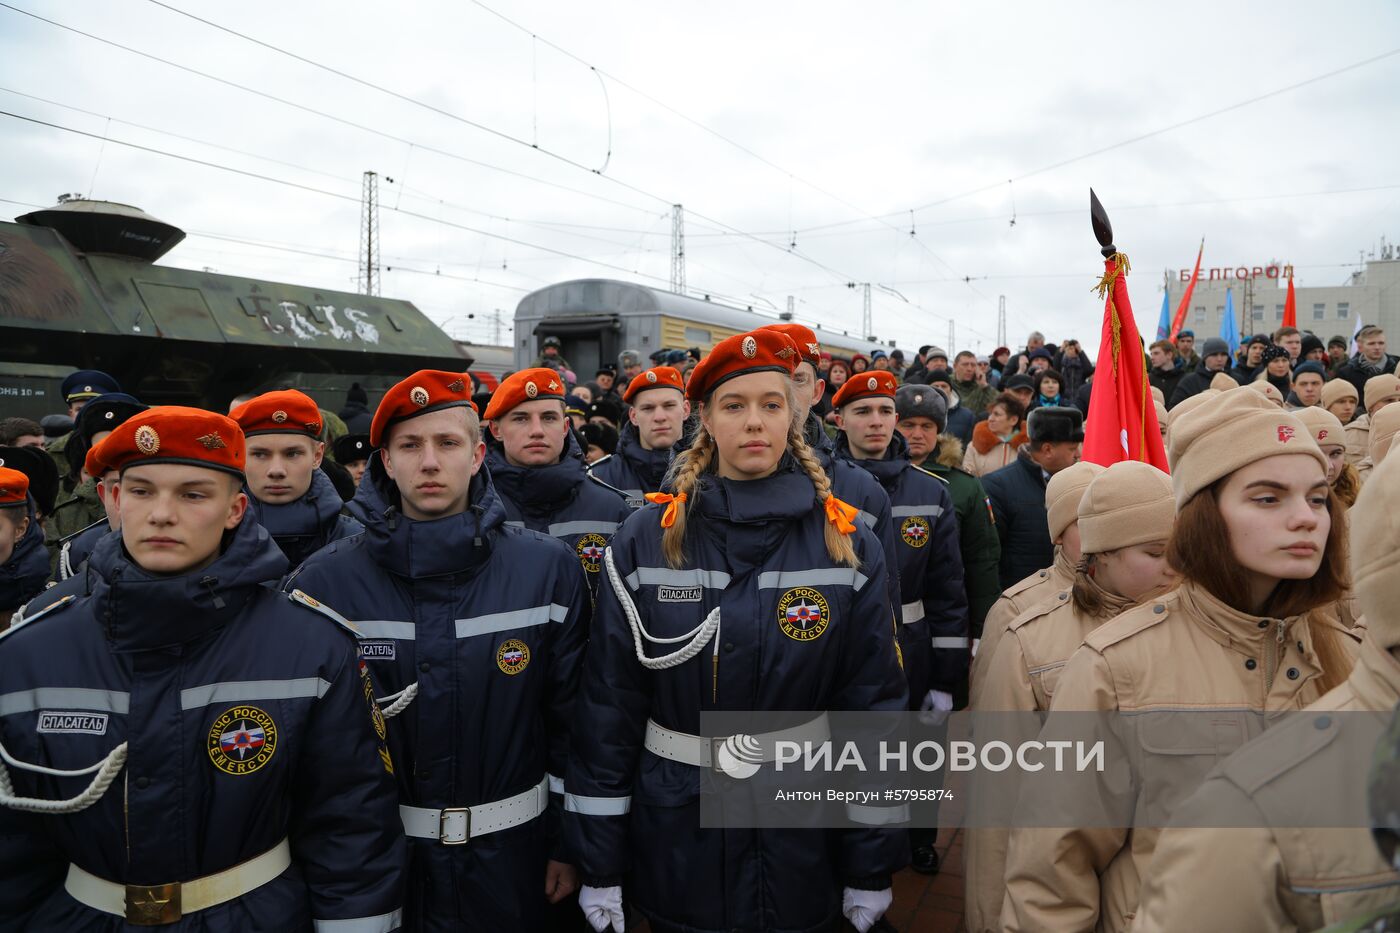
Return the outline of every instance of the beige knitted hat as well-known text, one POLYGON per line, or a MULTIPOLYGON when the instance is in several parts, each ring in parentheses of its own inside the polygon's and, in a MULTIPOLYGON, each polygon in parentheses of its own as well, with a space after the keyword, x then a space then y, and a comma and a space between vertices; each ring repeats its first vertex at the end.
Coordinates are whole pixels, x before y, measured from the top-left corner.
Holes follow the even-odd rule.
POLYGON ((1341 378, 1334 378, 1325 384, 1322 392, 1321 401, 1322 407, 1327 408, 1339 401, 1350 398, 1358 402, 1360 401, 1359 395, 1355 387, 1349 380, 1341 378))
POLYGON ((1400 405, 1387 405, 1370 418, 1371 426, 1369 437, 1369 453, 1373 467, 1380 464, 1386 457, 1390 449, 1392 440, 1400 429, 1400 405))
POLYGON ((1166 402, 1165 396, 1162 390, 1156 386, 1150 386, 1151 394, 1156 401, 1163 404, 1166 402))
POLYGON ((1344 431, 1343 425, 1337 417, 1323 408, 1315 406, 1309 406, 1292 413, 1309 429, 1314 441, 1320 446, 1345 446, 1344 431))
POLYGON ((1278 409, 1261 394, 1248 387, 1241 387, 1213 398, 1180 417, 1169 432, 1169 456, 1177 505, 1181 508, 1198 492, 1243 467, 1275 455, 1296 453, 1312 456, 1325 473, 1330 465, 1305 425, 1292 414, 1278 409))
POLYGON ((1260 379, 1248 383, 1245 387, 1258 393, 1278 407, 1282 408, 1284 404, 1284 399, 1280 391, 1270 382, 1266 380, 1260 379))
POLYGON ((1167 424, 1169 419, 1169 414, 1168 410, 1164 404, 1154 400, 1154 407, 1160 430, 1165 430, 1167 424))
POLYGON ((1240 383, 1225 372, 1219 372, 1210 381, 1209 388, 1220 392, 1227 391, 1231 389, 1239 387, 1240 383))
POLYGON ((1070 524, 1076 521, 1079 504, 1085 490, 1094 478, 1104 472, 1104 467, 1087 461, 1081 461, 1056 473, 1050 479, 1046 488, 1047 518, 1051 542, 1057 540, 1070 524))
POLYGON ((1372 413, 1376 405, 1389 401, 1393 402, 1400 398, 1400 378, 1393 374, 1382 374, 1366 380, 1364 394, 1365 406, 1368 413, 1372 413))
POLYGON ((1110 466, 1090 483, 1080 502, 1078 510, 1081 550, 1083 554, 1099 553, 1155 541, 1164 541, 1169 537, 1176 512, 1171 477, 1149 464, 1135 461, 1123 461, 1110 466))
POLYGON ((1375 468, 1352 509, 1348 510, 1353 588, 1367 622, 1370 637, 1383 649, 1391 649, 1400 644, 1400 573, 1395 572, 1400 568, 1400 456, 1387 458, 1375 468))

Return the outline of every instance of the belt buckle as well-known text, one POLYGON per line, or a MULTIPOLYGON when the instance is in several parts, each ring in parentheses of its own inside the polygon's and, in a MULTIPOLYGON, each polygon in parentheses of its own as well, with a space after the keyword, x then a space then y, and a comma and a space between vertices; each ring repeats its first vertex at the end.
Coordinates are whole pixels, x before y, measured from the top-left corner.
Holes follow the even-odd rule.
POLYGON ((440 811, 439 824, 439 843, 445 846, 467 845, 471 837, 471 810, 467 807, 458 807, 454 808, 445 808, 440 811), (463 814, 465 824, 461 838, 449 838, 446 828, 448 816, 454 814, 463 814))
POLYGON ((128 923, 138 926, 155 926, 173 923, 182 919, 181 902, 181 886, 178 882, 159 885, 125 885, 125 918, 128 923))

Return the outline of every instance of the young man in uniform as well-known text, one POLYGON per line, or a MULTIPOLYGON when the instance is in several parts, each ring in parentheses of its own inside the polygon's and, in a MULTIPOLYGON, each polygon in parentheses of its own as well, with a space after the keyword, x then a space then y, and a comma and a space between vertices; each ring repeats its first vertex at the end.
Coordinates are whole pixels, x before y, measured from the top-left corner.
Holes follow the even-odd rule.
POLYGON ((835 446, 811 408, 824 396, 825 382, 819 377, 820 347, 815 334, 809 327, 795 323, 765 325, 761 330, 772 330, 786 335, 798 349, 799 357, 792 379, 796 400, 796 423, 806 442, 813 450, 830 480, 836 497, 860 509, 860 520, 874 530, 882 545, 888 569, 887 589, 892 607, 901 605, 898 575, 899 560, 888 495, 876 480, 865 471, 842 459, 833 457, 835 446))
POLYGON ((486 461, 509 523, 547 534, 572 547, 588 579, 590 591, 596 592, 600 561, 610 538, 631 510, 622 494, 588 473, 580 447, 564 413, 564 388, 557 374, 547 368, 521 370, 500 383, 485 414, 495 443, 488 451, 486 461))
POLYGON ((403 825, 412 841, 406 930, 541 930, 546 903, 567 897, 577 883, 558 846, 562 782, 568 747, 568 716, 588 622, 589 600, 573 553, 556 540, 509 524, 488 472, 480 469, 485 451, 468 383, 462 373, 420 371, 387 391, 373 419, 370 442, 378 448, 352 505, 367 527, 363 535, 334 543, 310 559, 285 585, 317 595, 334 593, 337 604, 360 630, 360 649, 384 700, 397 773, 403 825))
POLYGON ((357 487, 365 473, 372 450, 369 440, 369 434, 349 434, 337 439, 332 446, 333 457, 337 463, 344 467, 357 487))
POLYGON ((191 407, 149 409, 120 426, 95 448, 95 456, 121 473, 115 495, 123 531, 98 543, 82 595, 70 595, 24 617, 0 643, 0 740, 9 753, 0 801, 0 919, 26 930, 114 930, 159 925, 165 930, 213 933, 279 928, 393 931, 400 925, 405 847, 395 811, 392 766, 368 678, 343 619, 323 604, 268 587, 286 572, 286 560, 261 527, 248 519, 243 485, 244 439, 235 421, 191 407))
MULTIPOLYGON (((958 519, 959 542, 967 597, 970 636, 975 640, 980 638, 985 617, 1001 591, 998 575, 1000 544, 992 518, 992 510, 980 480, 961 469, 962 447, 956 438, 942 433, 946 424, 947 410, 943 394, 926 386, 906 385, 896 390, 895 403, 898 430, 909 448, 909 461, 946 481, 958 519)), ((966 703, 965 686, 959 693, 959 707, 966 703)))
POLYGON ((623 400, 629 405, 628 420, 620 435, 616 453, 592 464, 591 470, 599 479, 624 493, 631 508, 636 509, 645 504, 644 494, 660 492, 662 481, 671 462, 674 447, 680 441, 690 410, 680 372, 671 366, 658 366, 642 373, 629 384, 623 400))
POLYGON ((264 393, 234 408, 229 416, 240 425, 247 439, 247 487, 253 519, 266 528, 293 568, 328 543, 362 532, 360 523, 341 512, 344 504, 328 477, 320 469, 326 444, 318 439, 322 428, 321 413, 312 399, 296 389, 264 393))
MULTIPOLYGON (((896 378, 886 371, 871 371, 849 379, 832 399, 842 433, 836 440, 836 453, 873 475, 891 499, 893 520, 899 523, 898 566, 892 569, 900 581, 899 637, 912 708, 951 712, 957 687, 966 681, 970 648, 967 601, 957 537, 957 521, 947 481, 910 463, 908 447, 896 431, 896 378)), ((934 828, 923 826, 911 831, 912 868, 930 875, 938 871, 934 828)), ((937 391, 927 387, 918 387, 932 395, 937 391)))
MULTIPOLYGON (((72 373, 61 383, 61 393, 68 408, 68 416, 75 421, 83 406, 93 399, 104 394, 122 392, 120 386, 112 376, 98 370, 80 370, 72 373)), ((74 433, 70 431, 46 443, 45 448, 55 460, 60 474, 66 481, 76 476, 82 462, 70 463, 66 455, 66 445, 74 433)), ((66 482, 65 490, 72 490, 73 482, 66 482)))

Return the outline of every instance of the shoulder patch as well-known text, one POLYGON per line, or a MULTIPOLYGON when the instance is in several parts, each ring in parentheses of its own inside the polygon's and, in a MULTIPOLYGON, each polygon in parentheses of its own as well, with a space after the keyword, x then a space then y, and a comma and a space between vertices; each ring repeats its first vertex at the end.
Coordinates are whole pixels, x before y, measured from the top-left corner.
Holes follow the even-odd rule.
POLYGON ((349 632, 358 639, 361 634, 358 628, 351 622, 330 607, 308 595, 299 589, 294 589, 287 594, 289 600, 313 610, 328 618, 349 632))
POLYGON ((1340 728, 1340 717, 1335 714, 1322 711, 1315 713, 1300 713, 1290 722, 1279 728, 1270 729, 1246 744, 1225 760, 1220 769, 1223 775, 1247 794, 1251 795, 1305 761, 1337 738, 1340 728))
POLYGON ((1084 645, 1099 651, 1133 636, 1166 620, 1170 616, 1171 608, 1166 599, 1157 599, 1130 609, 1096 628, 1085 638, 1084 645))
POLYGON ((910 463, 910 465, 913 469, 925 474, 941 482, 946 485, 950 484, 949 480, 942 476, 919 465, 910 463))
POLYGON ((1007 626, 1008 631, 1019 629, 1051 614, 1071 604, 1071 601, 1068 590, 1063 590, 1058 594, 1058 598, 1054 597, 1038 602, 1030 608, 1017 616, 1007 626))
POLYGON ((63 597, 34 611, 33 614, 25 614, 28 609, 42 597, 36 597, 17 610, 11 618, 10 627, 4 632, 0 634, 1 639, 21 628, 72 604, 77 600, 76 596, 70 594, 63 597))

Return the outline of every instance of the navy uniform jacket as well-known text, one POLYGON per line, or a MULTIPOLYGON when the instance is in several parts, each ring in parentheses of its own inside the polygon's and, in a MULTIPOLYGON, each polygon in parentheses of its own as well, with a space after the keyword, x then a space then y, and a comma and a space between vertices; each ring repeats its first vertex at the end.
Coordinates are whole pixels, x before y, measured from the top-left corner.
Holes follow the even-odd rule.
POLYGON ((897 525, 901 603, 896 615, 901 620, 900 639, 912 707, 916 709, 929 689, 952 693, 956 685, 967 676, 970 656, 968 608, 956 512, 945 481, 909 462, 907 444, 897 431, 883 460, 856 460, 850 457, 845 433, 836 438, 837 454, 876 477, 891 499, 892 520, 897 525))
POLYGON ((9 612, 17 609, 43 590, 48 579, 50 571, 49 552, 45 545, 45 531, 37 518, 35 502, 32 495, 27 495, 28 529, 15 545, 10 557, 0 568, 0 611, 9 612))
POLYGON ((329 543, 360 533, 363 529, 360 523, 350 516, 342 514, 344 503, 327 475, 319 468, 312 471, 312 481, 307 493, 299 499, 283 504, 269 504, 259 501, 249 492, 249 510, 254 519, 265 527, 287 558, 290 566, 295 569, 306 559, 329 543))
MULTIPOLYGON (((717 689, 712 649, 664 671, 646 669, 637 659, 633 635, 606 571, 588 650, 573 730, 590 741, 574 741, 567 780, 566 835, 587 884, 606 887, 630 880, 629 896, 647 914, 653 930, 826 930, 840 920, 842 885, 881 890, 908 858, 907 834, 901 830, 877 829, 845 831, 699 828, 701 769, 646 752, 643 742, 648 717, 667 729, 698 735, 701 710, 904 710, 908 698, 897 659, 882 550, 872 532, 858 524, 853 539, 860 569, 834 563, 824 545, 825 518, 808 477, 786 456, 772 476, 745 483, 705 476, 689 504, 683 569, 671 570, 661 551, 661 505, 648 505, 629 518, 611 544, 616 568, 652 637, 676 637, 692 630, 716 607, 721 607, 717 689), (798 639, 786 610, 805 599, 815 636, 798 639)), ((648 656, 660 656, 680 645, 646 645, 648 656)))
POLYGON ((1043 469, 1023 451, 1008 465, 981 478, 992 506, 997 531, 1001 542, 1000 581, 1004 590, 1054 562, 1054 546, 1050 538, 1045 500, 1046 482, 1043 469))
MULTIPOLYGON (((260 525, 244 520, 212 566, 175 578, 150 575, 127 558, 118 535, 100 541, 86 571, 47 592, 67 590, 66 598, 49 598, 0 640, 0 739, 11 756, 28 763, 72 771, 96 764, 121 742, 128 743, 128 759, 113 785, 90 807, 69 815, 40 815, 0 808, 0 929, 113 932, 129 929, 122 918, 81 905, 61 887, 68 861, 111 883, 152 885, 195 880, 250 860, 289 838, 294 863, 278 877, 243 897, 191 914, 161 930, 207 933, 316 929, 395 930, 400 924, 405 853, 388 756, 351 636, 323 607, 296 603, 266 584, 284 573, 287 562, 260 525)), ((19 796, 58 800, 74 797, 90 785, 91 776, 53 778, 11 766, 8 771, 19 796)))
POLYGON ((815 415, 809 414, 804 433, 806 441, 813 450, 830 480, 835 497, 859 509, 861 522, 874 530, 885 556, 887 595, 891 607, 896 608, 901 605, 898 569, 900 565, 889 496, 877 481, 867 472, 844 458, 835 456, 835 443, 825 432, 815 415))
POLYGON ((434 808, 469 807, 513 797, 552 775, 551 815, 449 847, 432 840, 409 839, 411 860, 406 929, 476 930, 539 929, 545 903, 543 888, 547 857, 563 858, 557 839, 568 744, 568 722, 591 605, 575 556, 564 545, 538 533, 506 525, 504 509, 484 469, 472 482, 471 505, 465 513, 431 521, 409 521, 398 511, 398 493, 375 457, 351 505, 366 527, 364 535, 334 543, 311 558, 285 585, 318 597, 334 594, 337 608, 360 630, 361 648, 382 699, 416 682, 419 694, 401 714, 389 720, 389 743, 398 766, 399 799, 406 805, 434 808))
POLYGON ((499 446, 488 447, 487 467, 509 524, 544 533, 571 547, 585 573, 592 593, 596 594, 603 551, 612 535, 631 511, 623 495, 588 473, 574 433, 570 430, 560 462, 540 467, 519 467, 509 464, 499 446))
POLYGON ((661 491, 663 480, 672 460, 673 448, 650 450, 642 446, 635 426, 628 422, 622 426, 616 453, 604 457, 590 465, 589 472, 626 496, 629 507, 636 509, 645 504, 644 495, 661 491))

